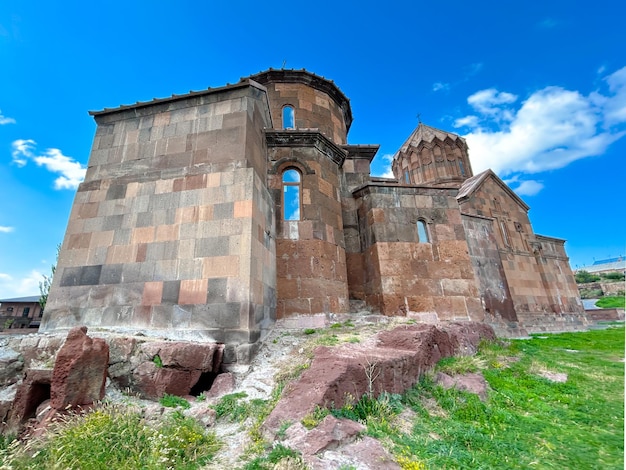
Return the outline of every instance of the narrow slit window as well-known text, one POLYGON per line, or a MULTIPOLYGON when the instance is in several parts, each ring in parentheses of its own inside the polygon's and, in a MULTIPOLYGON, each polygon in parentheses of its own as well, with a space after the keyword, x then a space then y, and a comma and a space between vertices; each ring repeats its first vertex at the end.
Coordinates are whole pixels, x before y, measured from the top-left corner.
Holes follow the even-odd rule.
POLYGON ((283 108, 283 128, 286 129, 294 129, 295 127, 295 117, 294 108, 291 106, 286 106, 284 107, 283 108))
POLYGON ((429 243, 429 241, 427 229, 426 224, 424 220, 418 220, 416 224, 417 225, 418 241, 418 242, 423 243, 429 243))
POLYGON ((408 170, 406 170, 404 174, 405 178, 405 183, 408 184, 410 183, 410 174, 408 170))
POLYGON ((283 219, 287 221, 296 221, 301 220, 301 175, 296 169, 288 169, 283 174, 282 180, 283 190, 283 219))
POLYGON ((461 175, 461 176, 465 176, 466 175, 464 166, 463 161, 459 160, 459 167, 461 175))
POLYGON ((511 247, 511 244, 508 229, 505 222, 501 220, 500 222, 500 226, 503 239, 504 243, 506 247, 511 247))

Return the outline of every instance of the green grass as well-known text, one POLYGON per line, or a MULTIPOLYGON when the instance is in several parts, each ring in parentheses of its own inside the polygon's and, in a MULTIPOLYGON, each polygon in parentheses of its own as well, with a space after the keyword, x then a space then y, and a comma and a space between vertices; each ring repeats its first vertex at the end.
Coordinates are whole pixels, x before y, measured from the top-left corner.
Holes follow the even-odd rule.
POLYGON ((74 415, 48 429, 42 438, 32 439, 25 446, 16 441, 0 453, 0 467, 18 470, 25 469, 67 469, 112 470, 133 468, 151 470, 170 468, 190 470, 199 468, 209 462, 220 446, 214 434, 206 431, 198 422, 177 412, 172 413, 159 423, 148 425, 139 413, 131 412, 124 408, 111 405, 105 405, 84 415, 74 415))
POLYGON ((596 306, 602 308, 625 308, 625 298, 622 294, 622 296, 608 296, 600 299, 596 302, 596 306))
MULTIPOLYGON (((419 384, 403 395, 402 404, 414 414, 411 432, 400 432, 396 426, 381 426, 381 420, 368 420, 368 433, 391 442, 390 446, 403 468, 460 469, 496 468, 581 469, 624 469, 623 449, 624 437, 624 327, 596 331, 550 335, 545 339, 513 340, 510 345, 484 344, 476 357, 490 388, 488 400, 483 403, 474 395, 454 390, 445 390, 434 384, 432 376, 425 376, 419 384), (539 375, 546 371, 567 373, 569 379, 564 383, 553 382, 539 375)), ((454 370, 454 361, 463 359, 449 359, 443 362, 443 369, 454 370)), ((471 370, 464 362, 458 370, 471 370)))
POLYGON ((163 406, 173 408, 180 407, 184 409, 189 409, 190 405, 188 401, 184 398, 174 395, 166 394, 159 399, 159 403, 163 406))

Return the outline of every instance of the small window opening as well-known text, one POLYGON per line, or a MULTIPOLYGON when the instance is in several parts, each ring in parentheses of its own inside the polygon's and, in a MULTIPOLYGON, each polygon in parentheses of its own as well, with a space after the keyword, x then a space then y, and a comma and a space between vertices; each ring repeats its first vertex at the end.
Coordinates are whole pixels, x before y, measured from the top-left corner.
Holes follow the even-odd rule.
POLYGON ((282 182, 283 184, 283 201, 283 219, 289 221, 296 221, 301 220, 301 175, 296 169, 288 169, 283 174, 282 182))
POLYGON ((418 242, 423 243, 429 243, 429 241, 426 224, 425 221, 420 219, 416 222, 417 228, 418 238, 418 242))
POLYGON ((24 317, 28 317, 30 311, 30 307, 25 307, 23 310, 22 316, 24 317))
POLYGON ((284 107, 283 108, 283 128, 286 129, 294 129, 295 127, 295 117, 294 108, 291 106, 286 106, 284 107))
POLYGON ((459 167, 461 175, 461 176, 465 176, 466 175, 465 170, 463 163, 463 161, 459 160, 459 167))
POLYGON ((406 170, 404 174, 405 179, 405 183, 408 184, 410 183, 410 174, 408 170, 406 170))
POLYGON ((500 226, 503 238, 504 244, 508 247, 512 246, 511 245, 510 239, 509 235, 508 230, 504 221, 500 221, 500 226))

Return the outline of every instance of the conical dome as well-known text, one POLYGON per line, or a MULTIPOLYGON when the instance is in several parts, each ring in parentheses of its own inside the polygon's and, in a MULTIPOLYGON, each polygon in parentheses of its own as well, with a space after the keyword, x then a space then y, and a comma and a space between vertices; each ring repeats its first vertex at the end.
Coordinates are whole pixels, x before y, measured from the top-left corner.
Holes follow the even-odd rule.
POLYGON ((405 184, 459 186, 468 178, 473 176, 468 156, 468 148, 464 139, 456 134, 451 133, 425 125, 421 122, 401 147, 395 155, 392 164, 392 169, 396 178, 405 184))

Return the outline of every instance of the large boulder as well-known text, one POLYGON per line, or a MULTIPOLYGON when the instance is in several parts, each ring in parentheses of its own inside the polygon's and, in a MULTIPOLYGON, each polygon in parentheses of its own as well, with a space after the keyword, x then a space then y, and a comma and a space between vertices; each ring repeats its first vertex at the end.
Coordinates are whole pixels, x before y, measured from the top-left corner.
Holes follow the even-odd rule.
POLYGON ((272 438, 282 422, 299 421, 318 406, 341 408, 346 402, 357 400, 366 393, 377 396, 384 392, 401 393, 413 386, 424 372, 432 368, 441 358, 475 351, 481 339, 496 339, 491 327, 481 324, 467 323, 441 327, 430 325, 407 325, 379 333, 372 341, 358 345, 350 344, 335 348, 320 347, 315 350, 312 364, 302 375, 299 380, 289 386, 264 424, 264 431, 272 438))
POLYGON ((100 338, 93 339, 87 336, 87 327, 73 327, 68 334, 65 342, 57 354, 54 366, 50 391, 51 407, 57 410, 91 404, 95 401, 100 400, 104 397, 109 358, 109 348, 105 340, 100 338))
POLYGON ((138 354, 142 361, 132 371, 132 387, 145 397, 155 399, 162 397, 165 393, 181 396, 189 395, 204 374, 216 375, 220 370, 224 347, 222 344, 210 343, 201 344, 188 342, 160 341, 142 343, 138 354))

